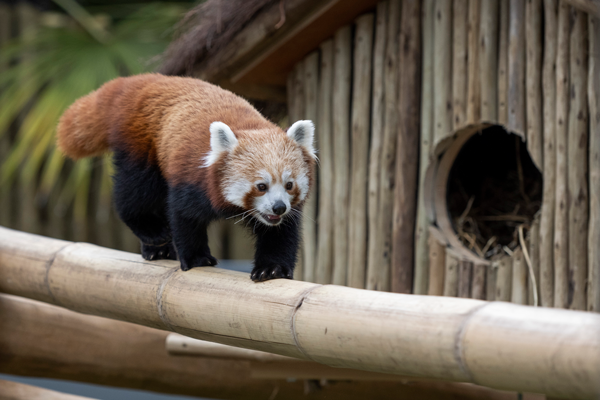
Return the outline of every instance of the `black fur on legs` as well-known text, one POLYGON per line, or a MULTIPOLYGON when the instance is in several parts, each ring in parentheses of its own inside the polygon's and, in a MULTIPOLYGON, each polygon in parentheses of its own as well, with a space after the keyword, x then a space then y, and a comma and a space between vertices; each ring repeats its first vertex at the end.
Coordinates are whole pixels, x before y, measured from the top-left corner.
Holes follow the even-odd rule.
POLYGON ((114 184, 114 199, 117 212, 123 221, 141 241, 141 252, 143 257, 148 260, 167 259, 176 259, 176 254, 171 242, 171 233, 166 212, 166 201, 168 190, 167 184, 162 176, 158 167, 150 164, 145 160, 135 159, 121 151, 116 151, 113 158, 115 167, 114 184))
POLYGON ((295 218, 289 213, 284 219, 281 224, 272 227, 266 226, 260 222, 253 227, 256 235, 256 249, 254 267, 251 273, 251 279, 256 282, 279 278, 293 279, 293 271, 296 263, 300 237, 300 226, 299 218, 295 218))

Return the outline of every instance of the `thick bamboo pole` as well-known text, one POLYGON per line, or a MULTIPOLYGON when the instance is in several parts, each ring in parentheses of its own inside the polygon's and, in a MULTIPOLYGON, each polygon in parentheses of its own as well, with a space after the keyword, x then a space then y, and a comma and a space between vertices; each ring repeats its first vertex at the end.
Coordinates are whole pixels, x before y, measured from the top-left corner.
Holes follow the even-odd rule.
POLYGON ((525 68, 525 0, 510 0, 509 9, 509 29, 508 52, 508 129, 526 139, 526 131, 525 68))
MULTIPOLYGON (((416 156, 419 151, 421 64, 421 2, 417 0, 403 0, 402 5, 400 28, 399 78, 398 123, 399 129, 396 150, 395 189, 395 202, 393 210, 393 218, 391 290, 397 293, 412 293, 414 262, 414 240, 416 209, 416 204, 418 193, 418 160, 416 156)), ((422 288, 426 284, 427 269, 420 269, 418 281, 422 288)))
POLYGON ((600 371, 600 343, 600 315, 552 309, 536 309, 508 304, 483 302, 475 300, 403 295, 277 279, 256 285, 244 274, 209 268, 199 268, 186 272, 179 271, 177 261, 143 262, 139 256, 89 245, 58 241, 0 228, 1 291, 45 300, 77 311, 159 327, 197 338, 311 360, 338 367, 355 367, 372 371, 480 383, 500 388, 585 398, 600 393, 596 379, 600 371), (27 265, 27 273, 24 277, 23 265, 27 265))
POLYGON ((486 0, 481 3, 481 11, 479 48, 479 56, 481 80, 481 120, 492 122, 497 121, 498 109, 497 103, 498 97, 497 87, 498 83, 498 37, 499 15, 498 0, 486 0))
POLYGON ((568 163, 567 159, 569 98, 569 53, 570 7, 563 1, 559 1, 556 67, 556 110, 555 114, 556 178, 555 184, 556 188, 554 226, 554 307, 564 308, 568 307, 568 264, 569 260, 568 241, 568 215, 569 203, 567 187, 568 183, 568 163))
POLYGON ((359 17, 356 21, 353 70, 351 131, 352 138, 351 151, 351 175, 350 202, 348 218, 349 236, 347 245, 348 253, 348 268, 347 285, 356 288, 365 288, 366 267, 367 259, 368 223, 367 217, 369 136, 370 130, 372 65, 374 15, 370 13, 359 17))
MULTIPOLYGON (((468 28, 467 21, 469 6, 469 0, 453 0, 453 15, 452 28, 453 32, 452 53, 452 70, 453 122, 453 130, 455 131, 465 125, 467 117, 467 90, 468 64, 468 28)), ((425 48, 425 38, 424 36, 424 50, 425 48)), ((427 18, 427 13, 424 17, 427 18)))
POLYGON ((556 63, 557 41, 557 0, 544 0, 544 54, 542 75, 543 83, 542 89, 543 97, 543 164, 543 191, 540 226, 540 293, 539 300, 541 306, 550 307, 554 306, 554 270, 553 249, 556 184, 556 151, 555 147, 556 141, 555 132, 556 114, 556 63))
POLYGON ((368 228, 369 236, 367 252, 367 269, 366 288, 372 290, 378 289, 378 282, 384 268, 380 250, 382 244, 376 233, 383 228, 379 224, 379 206, 380 188, 379 179, 383 162, 381 155, 384 135, 385 118, 385 66, 387 31, 387 21, 389 9, 389 1, 381 1, 377 6, 376 15, 375 36, 373 54, 373 85, 371 115, 371 141, 369 157, 368 202, 368 228))
POLYGON ((429 246, 429 272, 428 293, 426 294, 437 296, 442 296, 444 293, 444 277, 446 249, 445 243, 438 237, 442 236, 436 228, 430 225, 429 230, 428 244, 429 246))
POLYGON ((435 89, 435 93, 433 106, 434 124, 434 130, 432 148, 435 148, 437 144, 451 133, 453 125, 452 120, 452 107, 448 106, 452 104, 452 43, 452 1, 436 0, 434 7, 434 29, 433 82, 435 89))
POLYGON ((315 275, 317 283, 326 284, 332 282, 333 262, 333 246, 334 242, 333 229, 333 221, 334 207, 333 198, 334 194, 333 190, 334 184, 333 161, 332 103, 333 87, 333 41, 329 40, 320 45, 321 55, 319 89, 319 103, 317 127, 319 138, 318 146, 319 150, 320 170, 318 206, 318 244, 316 262, 316 271, 315 275))
POLYGON ((349 174, 350 168, 350 105, 351 95, 350 91, 351 85, 351 26, 345 26, 337 31, 334 38, 334 54, 333 123, 333 132, 334 190, 334 248, 333 283, 337 285, 346 285, 346 280, 348 249, 348 203, 350 180, 349 174))
POLYGON ((511 258, 512 260, 512 277, 511 302, 518 304, 527 304, 527 266, 523 254, 523 250, 519 247, 514 252, 511 258))
POLYGON ((396 147, 398 127, 397 123, 398 103, 398 55, 400 8, 401 4, 400 0, 391 0, 388 14, 385 70, 385 105, 384 132, 381 157, 382 161, 379 179, 379 203, 378 224, 380 228, 373 233, 372 239, 377 242, 379 255, 381 263, 374 288, 383 291, 389 291, 391 286, 392 224, 389 214, 380 210, 393 210, 394 202, 396 147))
POLYGON ((587 58, 588 46, 587 17, 585 13, 581 11, 573 10, 573 24, 570 35, 570 96, 568 138, 568 163, 569 233, 569 284, 569 309, 586 310, 586 290, 588 245, 588 180, 588 111, 587 94, 588 62, 587 58))
POLYGON ((78 312, 118 319, 177 332, 195 338, 310 360, 333 366, 436 379, 471 382, 508 390, 529 391, 551 395, 587 398, 600 394, 597 378, 600 374, 600 315, 566 310, 544 309, 474 300, 396 294, 286 280, 274 280, 256 284, 246 274, 206 267, 183 272, 176 261, 144 262, 140 256, 86 244, 65 242, 0 228, 0 291, 46 301, 78 312))
MULTIPOLYGON (((312 194, 308 199, 304 206, 302 213, 302 230, 303 238, 302 243, 304 276, 304 280, 310 282, 315 282, 315 273, 317 249, 317 190, 313 190, 312 194)), ((318 82, 319 60, 319 51, 314 51, 305 58, 303 62, 304 75, 302 80, 302 84, 304 88, 304 117, 302 118, 313 121, 316 125, 318 116, 318 82)), ((319 144, 320 136, 320 131, 315 129, 315 142, 319 144)), ((315 183, 315 188, 318 188, 318 178, 315 183)))
POLYGON ((542 116, 542 93, 541 89, 542 81, 542 76, 540 72, 542 69, 542 27, 541 23, 542 19, 542 0, 526 0, 525 21, 526 57, 526 105, 527 147, 532 159, 537 167, 542 171, 543 165, 543 139, 542 116))
POLYGON ((590 115, 589 165, 590 209, 588 240, 588 289, 587 310, 600 312, 600 89, 600 43, 600 19, 596 17, 588 17, 589 43, 590 48, 589 56, 588 96, 590 115))
POLYGON ((500 10, 499 39, 498 68, 498 122, 501 124, 506 126, 508 122, 508 48, 509 26, 509 1, 500 1, 500 10))
POLYGON ((481 15, 481 0, 470 0, 468 8, 468 85, 466 122, 469 124, 478 123, 481 119, 481 81, 480 64, 479 60, 480 56, 480 47, 479 38, 481 15))
POLYGON ((91 400, 91 398, 68 394, 52 390, 16 382, 5 380, 0 380, 0 397, 4 400, 84 400, 86 399, 91 400))

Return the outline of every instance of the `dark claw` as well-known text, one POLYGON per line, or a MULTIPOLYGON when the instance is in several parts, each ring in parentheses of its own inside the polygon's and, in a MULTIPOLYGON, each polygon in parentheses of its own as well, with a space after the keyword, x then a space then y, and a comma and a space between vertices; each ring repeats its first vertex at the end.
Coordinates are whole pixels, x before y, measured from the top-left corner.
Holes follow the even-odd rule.
POLYGON ((206 255, 198 257, 191 260, 181 260, 181 268, 183 271, 187 271, 194 267, 198 267, 215 266, 218 264, 218 260, 214 257, 210 255, 206 255))
POLYGON ((255 263, 255 266, 250 276, 251 280, 258 282, 262 282, 268 280, 280 278, 288 279, 292 279, 293 275, 293 268, 288 267, 273 263, 255 263))
POLYGON ((157 260, 166 259, 177 260, 177 254, 174 248, 172 243, 169 243, 158 246, 147 244, 142 243, 141 248, 141 253, 144 259, 152 261, 157 260))

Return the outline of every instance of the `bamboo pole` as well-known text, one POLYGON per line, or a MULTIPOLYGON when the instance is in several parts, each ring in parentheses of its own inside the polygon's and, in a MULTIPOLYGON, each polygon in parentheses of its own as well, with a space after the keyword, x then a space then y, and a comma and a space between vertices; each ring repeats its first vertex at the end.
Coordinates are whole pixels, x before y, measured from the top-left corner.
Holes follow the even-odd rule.
POLYGON ((530 230, 529 245, 529 256, 531 261, 531 265, 535 279, 538 303, 539 304, 534 304, 534 293, 533 282, 529 278, 527 290, 528 296, 528 300, 527 304, 532 305, 539 305, 540 291, 540 225, 541 212, 538 212, 534 219, 530 230))
POLYGON ((398 55, 400 8, 401 4, 400 0, 391 0, 388 14, 385 71, 385 103, 384 132, 381 157, 382 161, 379 180, 379 203, 378 224, 380 228, 374 232, 371 238, 378 243, 378 251, 381 264, 376 284, 377 290, 389 291, 391 287, 392 233, 392 222, 387 212, 381 212, 381 210, 393 210, 395 202, 394 193, 395 181, 394 177, 396 162, 396 147, 398 127, 397 123, 398 103, 398 55))
POLYGON ((471 288, 473 276, 473 262, 466 260, 460 260, 459 264, 458 273, 458 297, 465 298, 471 298, 471 288))
POLYGON ((471 292, 471 297, 475 299, 486 300, 486 277, 488 266, 483 264, 474 264, 473 269, 473 274, 471 292))
POLYGON ((506 126, 508 122, 508 49, 509 15, 509 1, 500 1, 500 16, 499 39, 498 68, 498 122, 501 124, 506 126))
POLYGON ((479 51, 480 46, 479 41, 479 37, 481 13, 481 0, 470 0, 468 10, 468 85, 466 122, 469 124, 478 123, 481 119, 481 78, 479 58, 480 58, 479 51))
MULTIPOLYGON (((316 277, 315 273, 317 249, 317 199, 318 177, 315 175, 315 183, 313 191, 311 195, 307 200, 303 208, 302 215, 302 228, 303 238, 302 242, 304 274, 304 280, 308 282, 315 282, 316 277)), ((304 75, 302 81, 304 88, 304 114, 303 118, 317 123, 318 99, 318 82, 319 60, 319 51, 314 51, 306 57, 303 62, 304 66, 304 75)), ((319 144, 319 131, 315 129, 315 142, 319 144)))
POLYGON ((333 133, 334 191, 334 249, 333 284, 342 285, 346 284, 348 248, 348 203, 350 180, 349 172, 350 168, 350 112, 351 60, 351 26, 345 26, 337 31, 334 37, 334 54, 333 123, 333 133))
POLYGON ((542 116, 542 93, 541 89, 542 81, 542 76, 539 71, 542 71, 542 27, 541 23, 542 19, 542 0, 526 0, 525 21, 526 61, 526 114, 527 146, 532 159, 540 171, 543 167, 543 139, 542 116))
POLYGON ((523 250, 519 247, 514 252, 511 258, 512 260, 512 277, 511 302, 518 304, 527 304, 528 295, 527 294, 527 266, 523 254, 523 250))
POLYGON ((451 248, 446 248, 445 255, 444 287, 443 296, 456 297, 458 296, 458 272, 460 261, 458 253, 451 248))
POLYGON ((251 281, 246 274, 209 267, 182 272, 175 261, 144 262, 140 256, 80 243, 70 243, 0 228, 1 281, 0 291, 47 301, 78 312, 96 315, 174 331, 195 338, 310 360, 333 366, 436 379, 471 382, 497 388, 580 398, 587 398, 600 394, 597 378, 600 374, 600 315, 566 310, 544 309, 474 300, 395 294, 280 279, 257 284, 251 281))
POLYGON ((43 388, 17 382, 6 380, 0 380, 0 388, 1 398, 4 400, 84 400, 86 399, 91 400, 91 398, 74 395, 43 388))
POLYGON ((554 264, 553 256, 554 222, 556 185, 556 151, 555 147, 556 141, 555 133, 556 113, 556 63, 557 41, 557 0, 544 0, 544 39, 543 82, 542 92, 543 96, 543 164, 543 193, 541 210, 540 231, 540 294, 539 298, 541 306, 550 307, 554 305, 554 264))
POLYGON ((585 12, 597 16, 595 17, 600 17, 600 0, 566 0, 566 4, 567 3, 580 10, 585 12))
POLYGON ((568 307, 568 264, 569 260, 568 241, 568 215, 569 203, 567 187, 568 173, 567 149, 568 143, 568 128, 567 124, 569 108, 569 55, 570 7, 563 1, 559 1, 556 68, 556 110, 555 115, 556 143, 556 196, 554 226, 554 307, 564 308, 568 307))
MULTIPOLYGON (((421 2, 417 0, 404 0, 402 4, 400 27, 399 79, 398 122, 399 129, 396 150, 395 189, 395 203, 393 209, 391 291, 399 293, 412 293, 414 270, 414 239, 416 212, 416 204, 418 193, 418 160, 415 156, 419 151, 421 64, 421 2)), ((423 288, 426 283, 427 269, 419 269, 418 281, 423 288)))
POLYGON ((433 106, 434 122, 433 144, 431 148, 435 148, 439 142, 450 134, 453 126, 452 119, 452 100, 452 39, 452 1, 436 0, 434 7, 434 29, 433 82, 435 89, 435 93, 433 106))
POLYGON ((381 244, 380 240, 375 233, 383 228, 379 224, 378 215, 380 214, 379 205, 380 190, 379 179, 383 162, 381 157, 384 134, 385 100, 385 68, 387 29, 387 22, 389 7, 389 1, 382 1, 377 5, 376 16, 375 37, 373 53, 373 88, 371 114, 371 144, 369 156, 368 203, 368 230, 369 236, 367 254, 367 268, 366 289, 377 290, 380 285, 378 285, 384 266, 380 250, 381 244))
POLYGON ((498 38, 499 16, 499 6, 497 0, 486 0, 481 3, 480 37, 479 62, 480 62, 479 69, 481 76, 481 120, 493 122, 498 121, 498 106, 497 102, 498 98, 498 67, 498 38))
POLYGON ((438 237, 442 234, 434 227, 430 225, 428 241, 429 247, 429 278, 428 293, 426 294, 437 296, 442 296, 444 292, 444 279, 446 248, 445 243, 438 237))
POLYGON ((466 125, 467 115, 467 94, 468 60, 467 53, 468 55, 468 29, 467 20, 469 8, 469 0, 453 0, 453 14, 452 29, 453 33, 452 54, 452 70, 453 122, 453 130, 455 131, 466 125))
POLYGON ((568 275, 569 279, 569 309, 586 310, 586 289, 588 245, 588 180, 588 137, 587 68, 588 62, 587 58, 588 46, 587 17, 584 12, 573 10, 573 24, 570 35, 570 97, 567 153, 568 157, 568 167, 569 229, 569 271, 568 275))
POLYGON ((508 127, 510 131, 519 135, 524 139, 527 139, 526 131, 525 76, 525 0, 510 0, 509 9, 509 30, 508 53, 508 127))
POLYGON ((496 278, 495 301, 511 301, 512 275, 513 270, 511 257, 503 254, 492 262, 492 267, 496 269, 496 278))
MULTIPOLYGON (((304 119, 306 111, 305 108, 306 104, 305 97, 306 96, 304 83, 304 79, 305 71, 304 73, 305 63, 300 61, 293 69, 293 93, 294 99, 293 103, 294 109, 292 114, 295 116, 296 120, 304 119)), ((305 280, 304 266, 305 262, 304 257, 306 253, 304 244, 302 243, 300 247, 299 255, 294 272, 294 278, 298 280, 305 280)))
POLYGON ((334 211, 333 194, 334 179, 333 168, 332 103, 333 87, 333 40, 328 40, 320 45, 321 55, 319 89, 319 104, 317 129, 319 133, 319 148, 320 170, 318 206, 318 245, 316 261, 316 283, 326 284, 332 282, 333 262, 333 215, 334 211))
POLYGON ((370 123, 373 38, 374 15, 370 13, 359 17, 356 21, 353 70, 351 133, 352 137, 351 152, 351 175, 350 202, 348 218, 349 236, 347 245, 348 251, 348 268, 347 285, 356 288, 365 288, 368 229, 367 211, 368 183, 368 167, 370 123))
POLYGON ((588 287, 587 310, 600 312, 600 89, 600 43, 600 20, 596 17, 588 17, 589 43, 590 48, 589 55, 588 100, 589 101, 590 117, 589 163, 590 211, 588 239, 588 287))

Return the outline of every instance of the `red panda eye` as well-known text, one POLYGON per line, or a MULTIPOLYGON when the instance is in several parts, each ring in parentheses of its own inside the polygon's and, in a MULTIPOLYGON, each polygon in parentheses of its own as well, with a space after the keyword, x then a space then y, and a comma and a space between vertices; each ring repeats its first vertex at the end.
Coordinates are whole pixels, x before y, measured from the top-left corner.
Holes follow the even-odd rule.
POLYGON ((259 190, 259 191, 263 192, 267 190, 267 186, 266 185, 261 183, 262 184, 258 184, 257 187, 259 190))
POLYGON ((288 182, 286 185, 286 190, 291 190, 293 188, 293 184, 292 182, 288 182))

